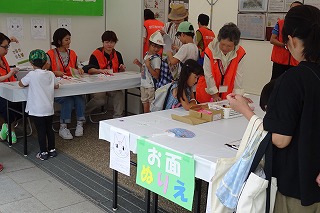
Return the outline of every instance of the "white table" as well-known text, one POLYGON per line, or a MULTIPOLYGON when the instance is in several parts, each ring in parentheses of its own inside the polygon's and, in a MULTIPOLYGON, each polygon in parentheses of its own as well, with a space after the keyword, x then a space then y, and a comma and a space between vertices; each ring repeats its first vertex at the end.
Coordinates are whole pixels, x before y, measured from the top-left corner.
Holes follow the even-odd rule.
MULTIPOLYGON (((129 132, 130 144, 130 149, 133 153, 137 153, 137 139, 145 135, 151 142, 169 149, 182 153, 188 153, 193 155, 195 160, 195 177, 205 181, 210 182, 214 174, 217 159, 223 157, 235 157, 236 151, 224 145, 224 144, 241 140, 247 126, 248 122, 243 116, 229 119, 225 119, 201 124, 195 126, 176 121, 171 118, 171 114, 186 115, 188 112, 181 108, 177 109, 167 110, 115 119, 100 121, 99 130, 99 138, 110 142, 110 130, 112 126, 129 132), (154 134, 162 133, 171 128, 182 128, 190 130, 197 135, 193 138, 179 138, 167 136, 165 135, 153 137, 154 134)), ((248 96, 254 101, 255 113, 259 116, 263 116, 264 112, 259 108, 259 96, 253 95, 248 96)))
MULTIPOLYGON (((139 72, 128 71, 124 72, 116 73, 112 76, 96 75, 86 75, 82 78, 78 80, 76 79, 65 79, 61 80, 62 85, 60 85, 59 89, 55 90, 55 97, 60 97, 76 95, 88 94, 92 93, 112 91, 119 90, 125 90, 132 88, 139 87, 141 79, 139 72)), ((23 88, 19 87, 18 82, 5 82, 0 84, 0 96, 8 101, 13 102, 23 102, 23 111, 24 109, 24 103, 27 99, 28 87, 23 88)), ((25 113, 22 113, 23 117, 24 133, 24 154, 27 155, 27 141, 26 130, 25 113)), ((127 92, 126 90, 125 100, 126 101, 125 106, 127 111, 127 92)), ((11 139, 11 134, 9 134, 9 146, 13 145, 12 144, 11 139)), ((11 125, 8 125, 9 133, 11 130, 11 125)), ((8 122, 10 124, 10 118, 8 122)))

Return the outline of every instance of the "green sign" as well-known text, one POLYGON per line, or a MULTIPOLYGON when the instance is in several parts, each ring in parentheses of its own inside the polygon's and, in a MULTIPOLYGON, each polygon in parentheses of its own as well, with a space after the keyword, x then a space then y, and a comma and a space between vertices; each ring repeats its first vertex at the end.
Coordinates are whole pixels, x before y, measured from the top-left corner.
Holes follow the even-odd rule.
POLYGON ((191 211, 192 207, 194 191, 194 178, 195 174, 194 167, 194 160, 192 156, 175 152, 150 143, 145 139, 138 139, 137 152, 138 161, 137 170, 136 183, 141 186, 150 190, 166 198, 191 211))
POLYGON ((44 14, 65 15, 91 16, 103 16, 103 0, 1 0, 0 13, 4 13, 27 14, 44 14))

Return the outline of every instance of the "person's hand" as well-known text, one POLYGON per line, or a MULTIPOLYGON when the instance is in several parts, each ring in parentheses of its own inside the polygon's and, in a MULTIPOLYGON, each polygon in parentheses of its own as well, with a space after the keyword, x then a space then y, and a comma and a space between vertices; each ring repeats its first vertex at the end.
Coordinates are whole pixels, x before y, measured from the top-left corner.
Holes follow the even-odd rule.
POLYGON ((19 43, 18 39, 16 37, 12 36, 10 38, 11 43, 12 42, 14 42, 19 43))
POLYGON ((317 181, 319 188, 320 186, 320 172, 316 179, 316 183, 317 181))
POLYGON ((134 59, 133 64, 135 64, 139 66, 141 65, 140 61, 138 59, 134 59))
POLYGON ((127 67, 123 64, 120 64, 119 67, 119 72, 124 72, 126 68, 127 67))
POLYGON ((247 119, 248 120, 252 119, 251 118, 254 114, 252 110, 249 105, 247 98, 243 97, 243 96, 232 93, 231 93, 227 95, 227 100, 229 101, 231 108, 240 113, 244 115, 247 119))
POLYGON ((212 100, 213 102, 217 102, 222 100, 220 96, 219 97, 219 93, 214 94, 212 96, 212 100))
POLYGON ((11 68, 9 74, 8 72, 9 77, 10 77, 15 74, 19 71, 19 68, 15 67, 16 68, 11 68))
POLYGON ((83 75, 84 74, 84 70, 82 68, 78 68, 78 71, 80 75, 83 75))
POLYGON ((172 43, 171 48, 173 51, 178 51, 179 50, 179 46, 178 46, 174 44, 173 45, 172 43))
POLYGON ((64 72, 60 71, 54 71, 55 76, 58 77, 63 77, 64 76, 64 72))

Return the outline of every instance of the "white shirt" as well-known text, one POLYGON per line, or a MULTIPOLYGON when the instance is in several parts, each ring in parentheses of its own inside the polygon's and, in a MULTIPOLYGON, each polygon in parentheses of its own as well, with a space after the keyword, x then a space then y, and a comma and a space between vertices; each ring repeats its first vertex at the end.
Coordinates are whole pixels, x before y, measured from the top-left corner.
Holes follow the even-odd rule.
MULTIPOLYGON (((178 51, 173 57, 179 60, 180 62, 185 63, 186 60, 191 59, 195 60, 196 62, 198 59, 198 47, 193 43, 186 43, 188 44, 183 44, 178 51)), ((179 66, 177 75, 179 76, 181 71, 181 66, 179 66)), ((174 79, 176 79, 176 78, 174 75, 174 79)), ((173 74, 175 75, 177 74, 173 74)))
MULTIPOLYGON (((142 67, 141 78, 141 87, 148 88, 153 88, 154 86, 153 78, 151 74, 145 64, 146 63, 143 63, 142 67)), ((161 64, 161 60, 160 57, 154 57, 151 61, 151 66, 154 70, 156 69, 160 69, 161 64)), ((144 62, 147 59, 148 59, 152 56, 148 54, 144 57, 144 62)))
POLYGON ((29 113, 29 115, 41 117, 44 116, 49 116, 54 114, 54 110, 53 106, 54 100, 54 87, 56 80, 55 76, 53 72, 39 69, 33 70, 35 71, 30 71, 26 76, 21 79, 22 84, 29 87, 28 89, 27 102, 25 112, 29 113))

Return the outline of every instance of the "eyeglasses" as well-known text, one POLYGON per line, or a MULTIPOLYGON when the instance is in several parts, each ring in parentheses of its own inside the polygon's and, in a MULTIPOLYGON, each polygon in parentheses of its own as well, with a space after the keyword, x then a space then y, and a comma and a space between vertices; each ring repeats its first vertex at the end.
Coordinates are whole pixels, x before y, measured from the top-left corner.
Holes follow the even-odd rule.
POLYGON ((10 45, 5 45, 7 46, 0 46, 1 47, 7 50, 8 48, 9 50, 10 45))

